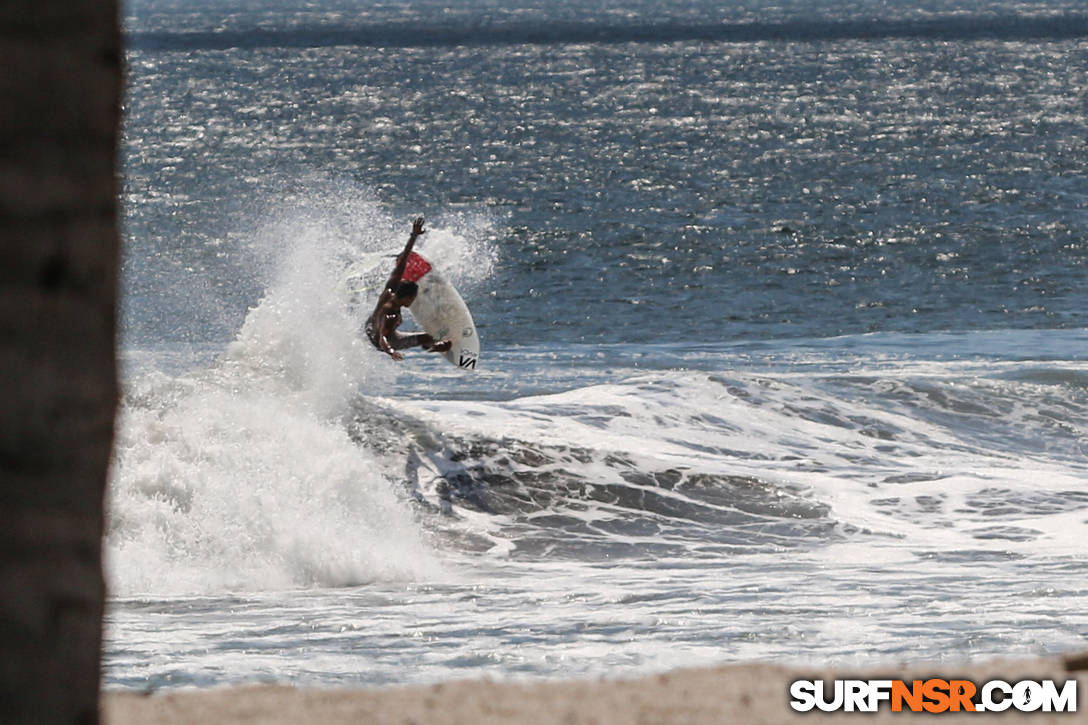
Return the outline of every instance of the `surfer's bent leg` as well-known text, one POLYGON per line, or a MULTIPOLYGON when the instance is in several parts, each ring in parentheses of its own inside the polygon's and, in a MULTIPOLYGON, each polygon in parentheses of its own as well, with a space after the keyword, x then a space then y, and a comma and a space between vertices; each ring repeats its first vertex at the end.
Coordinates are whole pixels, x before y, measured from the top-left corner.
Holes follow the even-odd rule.
POLYGON ((415 333, 402 333, 397 331, 389 342, 391 347, 395 350, 402 350, 413 347, 421 347, 426 350, 430 349, 434 339, 429 335, 421 332, 415 333))
POLYGON ((390 341, 393 348, 399 350, 417 346, 427 351, 438 352, 445 352, 452 348, 452 344, 450 340, 435 341, 433 337, 426 333, 421 332, 415 333, 403 333, 397 332, 395 339, 390 341))

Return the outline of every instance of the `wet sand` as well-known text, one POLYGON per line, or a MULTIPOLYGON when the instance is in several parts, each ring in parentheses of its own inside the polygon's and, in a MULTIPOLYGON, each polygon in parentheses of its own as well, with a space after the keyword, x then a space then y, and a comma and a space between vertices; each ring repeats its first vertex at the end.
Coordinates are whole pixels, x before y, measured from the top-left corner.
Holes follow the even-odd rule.
POLYGON ((960 664, 898 665, 854 671, 805 669, 764 664, 750 664, 683 670, 631 680, 502 682, 466 680, 428 686, 359 689, 331 689, 260 686, 172 692, 167 694, 106 693, 102 705, 105 725, 166 725, 224 723, 266 723, 270 725, 305 723, 354 723, 440 725, 459 723, 507 725, 549 723, 569 725, 738 723, 751 725, 812 722, 889 723, 923 720, 942 723, 1026 722, 1038 725, 1088 722, 1088 657, 1088 653, 1060 658, 1026 659, 960 664), (968 713, 918 714, 891 712, 886 702, 877 714, 796 712, 790 708, 789 684, 798 679, 929 679, 966 679, 980 684, 993 678, 1008 681, 1053 679, 1061 682, 1078 678, 1078 713, 968 713))

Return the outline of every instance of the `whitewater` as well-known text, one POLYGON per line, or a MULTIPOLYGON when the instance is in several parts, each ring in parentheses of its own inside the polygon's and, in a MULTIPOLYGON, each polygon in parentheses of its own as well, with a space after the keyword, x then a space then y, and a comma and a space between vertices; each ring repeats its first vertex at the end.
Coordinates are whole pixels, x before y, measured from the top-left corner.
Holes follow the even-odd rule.
MULTIPOLYGON (((1083 330, 919 335, 884 334, 726 344, 553 346, 487 344, 486 365, 474 376, 419 353, 399 366, 365 344, 357 284, 381 284, 383 254, 400 236, 358 228, 380 228, 381 207, 356 205, 318 225, 311 212, 260 232, 282 250, 265 294, 226 347, 148 350, 130 355, 110 496, 107 558, 114 601, 109 620, 107 684, 146 687, 289 680, 319 684, 422 682, 480 674, 546 676, 628 674, 731 660, 868 662, 1026 653, 1061 647, 1086 626, 1082 535, 1086 512, 1088 377, 1083 330), (359 258, 376 260, 369 274, 359 274, 359 258), (343 219, 365 220, 344 232, 343 219)), ((475 261, 450 273, 467 290, 488 280, 486 229, 469 236, 437 226, 422 247, 437 259, 475 261)))
POLYGON ((1088 648, 1088 294, 1086 22, 1081 5, 1070 0, 906 2, 514 2, 296 3, 240 0, 134 0, 126 6, 120 410, 107 501, 105 687, 150 690, 271 681, 320 686, 438 682, 456 678, 624 677, 692 665, 747 661, 844 665, 1058 654, 1088 648), (483 351, 472 374, 416 350, 399 364, 370 347, 361 330, 417 215, 429 223, 419 248, 459 290, 474 315, 483 351))

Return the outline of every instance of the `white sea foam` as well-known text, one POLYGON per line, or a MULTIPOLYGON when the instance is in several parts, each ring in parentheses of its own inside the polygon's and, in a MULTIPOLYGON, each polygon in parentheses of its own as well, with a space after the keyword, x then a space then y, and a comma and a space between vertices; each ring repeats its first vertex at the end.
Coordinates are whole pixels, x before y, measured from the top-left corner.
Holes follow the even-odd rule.
POLYGON ((317 584, 302 593, 249 595, 239 620, 233 600, 166 598, 154 608, 123 602, 115 609, 108 635, 125 645, 112 655, 108 680, 126 686, 173 685, 171 672, 184 671, 183 683, 276 678, 325 685, 439 680, 467 676, 636 674, 690 664, 755 659, 848 665, 906 658, 954 658, 1067 650, 1084 625, 1082 540, 1088 509, 1085 481, 1083 363, 1068 360, 972 362, 870 356, 844 340, 851 362, 779 349, 765 351, 769 365, 730 351, 701 351, 703 370, 618 373, 610 383, 506 400, 440 400, 422 391, 354 406, 349 429, 385 452, 372 454, 290 396, 237 392, 187 376, 146 375, 129 388, 128 429, 140 438, 128 457, 123 504, 113 506, 116 556, 127 563, 127 591, 163 591, 162 578, 176 580, 178 590, 230 591, 229 573, 250 589, 317 584), (453 515, 415 520, 389 490, 412 453, 422 458, 421 487, 425 498, 438 498, 441 483, 450 484, 453 515), (424 529, 434 532, 457 574, 427 566, 435 557, 414 547, 424 529), (291 483, 240 496, 228 480, 263 480, 268 469, 291 483), (230 642, 210 651, 204 643, 208 632, 222 632, 230 642), (156 626, 159 612, 172 618, 170 642, 156 626), (324 588, 367 578, 372 585, 349 590, 324 588), (163 664, 138 653, 169 651, 163 664), (359 668, 360 653, 374 653, 373 666, 359 668), (315 525, 292 539, 301 518, 315 525), (389 636, 404 644, 391 656, 389 636), (385 583, 402 575, 415 583, 385 583))
MULTIPOLYGON (((714 516, 731 507, 727 497, 708 509, 705 501, 691 500, 687 481, 705 475, 722 477, 721 490, 728 490, 728 476, 766 482, 768 506, 779 492, 824 505, 838 535, 832 538, 849 543, 859 536, 894 559, 948 551, 988 551, 996 554, 1078 556, 1086 511, 1083 403, 1045 386, 1009 380, 1005 364, 977 363, 967 372, 961 362, 899 364, 887 363, 842 374, 820 369, 801 372, 655 373, 555 394, 500 401, 398 402, 399 409, 475 446, 486 457, 467 473, 486 478, 500 471, 514 481, 554 480, 564 493, 550 498, 567 517, 597 525, 625 513, 568 483, 652 490, 654 495, 701 506, 691 517, 714 516), (673 471, 684 478, 670 489, 653 476, 673 471), (529 463, 519 463, 518 448, 530 449, 529 463)), ((699 550, 703 528, 674 526, 669 529, 699 550)), ((622 540, 649 548, 670 536, 652 528, 645 536, 622 540)), ((781 540, 782 530, 768 526, 767 544, 781 540)))
POLYGON ((315 417, 310 411, 267 395, 225 390, 200 382, 195 391, 158 409, 125 408, 111 497, 109 543, 111 582, 116 593, 216 592, 316 585, 337 586, 378 580, 415 578, 433 566, 433 558, 407 508, 393 493, 389 482, 373 471, 373 461, 334 423, 315 417))
MULTIPOLYGON (((114 594, 249 591, 309 586, 338 586, 380 580, 409 580, 436 574, 437 561, 423 531, 396 485, 379 473, 374 453, 352 440, 341 421, 355 395, 388 386, 395 366, 367 345, 360 332, 375 291, 347 289, 344 270, 367 254, 403 243, 408 229, 353 187, 325 188, 289 201, 252 240, 268 262, 266 294, 248 314, 236 338, 213 364, 179 372, 158 370, 150 354, 128 367, 109 496, 108 569, 114 594)), ((486 247, 439 227, 433 234, 436 248, 461 255, 471 247, 486 259, 486 247)), ((375 267, 391 264, 379 254, 373 258, 375 267)), ((376 268, 375 279, 388 271, 376 268)))

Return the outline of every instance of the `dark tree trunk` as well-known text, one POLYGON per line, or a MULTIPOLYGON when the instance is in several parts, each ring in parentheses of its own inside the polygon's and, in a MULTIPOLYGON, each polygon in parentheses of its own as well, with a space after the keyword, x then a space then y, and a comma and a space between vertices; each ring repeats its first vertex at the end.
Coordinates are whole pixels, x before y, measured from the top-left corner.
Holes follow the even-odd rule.
POLYGON ((121 49, 116 0, 0 0, 0 724, 97 723, 104 588, 101 563, 104 491, 110 455, 117 388, 114 345, 118 255, 116 155, 121 81, 121 49))

